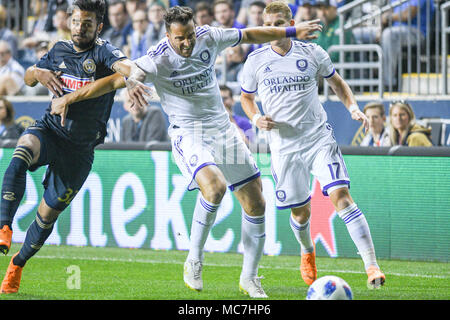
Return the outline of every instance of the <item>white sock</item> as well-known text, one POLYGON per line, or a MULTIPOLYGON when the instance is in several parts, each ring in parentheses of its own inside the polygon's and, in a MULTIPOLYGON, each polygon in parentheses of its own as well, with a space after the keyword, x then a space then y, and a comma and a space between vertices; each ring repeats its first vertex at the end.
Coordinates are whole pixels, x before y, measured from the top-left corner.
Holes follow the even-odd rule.
POLYGON ((369 227, 366 219, 364 215, 360 209, 358 209, 357 205, 354 203, 346 208, 338 212, 339 217, 343 220, 346 225, 348 231, 359 252, 364 263, 365 269, 366 269, 370 266, 374 266, 378 267, 376 259, 375 251, 371 236, 369 227))
POLYGON ((263 253, 265 241, 265 215, 257 216, 250 216, 243 212, 242 217, 242 239, 244 248, 243 261, 243 266, 240 278, 251 279, 257 277, 258 265, 263 253))
POLYGON ((203 249, 208 236, 211 229, 214 224, 217 214, 217 210, 220 204, 214 204, 209 202, 200 196, 196 204, 194 211, 191 229, 190 246, 189 253, 187 259, 190 260, 203 260, 203 249))
POLYGON ((301 254, 310 253, 314 251, 314 246, 310 231, 310 219, 308 219, 308 221, 303 224, 298 223, 291 214, 290 217, 290 225, 293 232, 297 240, 301 247, 301 254))

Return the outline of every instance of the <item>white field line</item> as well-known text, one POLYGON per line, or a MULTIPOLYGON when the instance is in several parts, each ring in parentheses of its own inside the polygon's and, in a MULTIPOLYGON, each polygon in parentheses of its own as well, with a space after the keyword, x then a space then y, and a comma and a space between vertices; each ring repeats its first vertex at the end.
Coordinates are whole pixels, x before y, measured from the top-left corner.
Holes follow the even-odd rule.
MULTIPOLYGON (((65 256, 57 255, 59 256, 43 255, 36 255, 33 259, 67 259, 74 260, 97 261, 124 262, 144 263, 153 264, 175 264, 182 265, 185 263, 180 261, 170 260, 164 260, 134 259, 99 257, 85 257, 65 256)), ((444 275, 411 274, 405 273, 396 273, 390 272, 386 275, 390 275, 404 277, 426 278, 441 279, 446 279, 450 278, 450 276, 444 275)), ((341 273, 362 274, 366 273, 363 271, 346 270, 330 269, 320 269, 319 267, 318 271, 328 273, 341 273)), ((296 270, 299 268, 297 267, 269 266, 261 265, 258 267, 261 269, 271 269, 292 270, 296 270)), ((222 264, 205 263, 204 266, 223 267, 241 267, 241 265, 231 264, 222 265, 222 264)))

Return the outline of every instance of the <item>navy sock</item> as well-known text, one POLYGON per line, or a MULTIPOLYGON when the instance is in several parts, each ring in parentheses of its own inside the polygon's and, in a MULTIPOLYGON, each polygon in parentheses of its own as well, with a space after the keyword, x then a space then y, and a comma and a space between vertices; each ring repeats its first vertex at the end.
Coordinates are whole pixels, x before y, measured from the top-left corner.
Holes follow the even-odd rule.
POLYGON ((15 214, 24 194, 26 185, 26 173, 30 165, 33 158, 33 153, 29 148, 22 146, 17 146, 13 154, 12 159, 4 175, 2 189, 2 196, 0 204, 0 230, 4 225, 8 225, 10 228, 15 214))
POLYGON ((54 224, 56 220, 49 222, 44 222, 38 211, 36 218, 33 222, 29 227, 26 234, 25 240, 21 249, 19 253, 13 260, 13 264, 23 267, 28 260, 36 253, 38 252, 50 235, 53 229, 54 224))

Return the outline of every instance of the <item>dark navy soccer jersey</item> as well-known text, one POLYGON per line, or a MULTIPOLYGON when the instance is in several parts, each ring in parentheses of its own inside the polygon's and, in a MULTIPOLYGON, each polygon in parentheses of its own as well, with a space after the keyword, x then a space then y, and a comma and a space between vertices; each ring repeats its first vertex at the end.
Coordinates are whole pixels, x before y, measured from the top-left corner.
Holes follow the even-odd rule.
MULTIPOLYGON (((36 65, 40 68, 62 72, 60 77, 64 84, 63 90, 65 94, 72 92, 96 80, 110 75, 114 73, 111 69, 112 65, 117 61, 127 57, 117 48, 113 46, 107 41, 101 39, 97 39, 96 43, 91 49, 81 52, 77 52, 72 41, 59 41, 53 47, 36 65)), ((109 118, 114 100, 115 90, 102 96, 71 104, 67 113, 65 127, 62 127, 60 123, 61 119, 59 115, 50 115, 51 103, 48 107, 45 114, 40 120, 44 125, 55 131, 57 135, 77 145, 82 148, 92 148, 96 145, 103 142, 106 135, 106 125, 109 118)))

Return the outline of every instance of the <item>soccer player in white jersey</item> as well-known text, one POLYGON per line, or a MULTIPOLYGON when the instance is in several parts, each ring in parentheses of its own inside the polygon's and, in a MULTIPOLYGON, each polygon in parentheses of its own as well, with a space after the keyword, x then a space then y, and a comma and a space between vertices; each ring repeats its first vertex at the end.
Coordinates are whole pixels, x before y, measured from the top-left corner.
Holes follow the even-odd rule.
MULTIPOLYGON (((322 30, 318 20, 303 23, 289 29, 289 34, 284 29, 272 27, 260 27, 244 29, 224 29, 205 26, 196 28, 191 8, 175 6, 169 9, 165 15, 167 35, 159 44, 149 49, 147 55, 136 60, 130 69, 129 60, 115 66, 116 71, 128 77, 126 83, 130 96, 138 108, 146 105, 145 96, 148 88, 139 81, 152 82, 161 100, 162 107, 169 117, 173 155, 180 170, 189 181, 189 190, 200 188, 200 196, 195 208, 192 222, 190 250, 184 266, 184 281, 189 288, 199 291, 203 288, 202 274, 203 252, 204 245, 215 220, 217 210, 228 186, 239 201, 243 209, 242 226, 242 239, 244 247, 243 265, 239 283, 240 291, 256 298, 263 298, 267 297, 261 285, 257 272, 265 241, 265 201, 261 193, 262 185, 259 171, 250 152, 239 134, 235 125, 231 123, 222 101, 214 69, 216 57, 224 48, 242 43, 264 43, 289 36, 304 39, 311 39, 317 37, 311 33, 322 30)), ((52 109, 55 114, 65 115, 68 105, 76 101, 87 99, 124 86, 125 82, 119 74, 86 86, 73 93, 53 101, 52 109)))
MULTIPOLYGON (((319 100, 317 80, 317 76, 324 77, 350 112, 352 119, 362 121, 367 129, 368 123, 366 116, 360 111, 350 88, 335 70, 328 54, 319 45, 286 39, 272 41, 270 45, 257 50, 250 54, 244 66, 241 97, 242 108, 257 127, 263 130, 267 130, 271 154, 273 176, 276 183, 276 200, 278 209, 291 209, 290 222, 291 228, 301 247, 302 256, 300 269, 303 280, 309 285, 317 278, 317 269, 315 263, 315 247, 310 235, 311 195, 309 185, 311 172, 318 180, 324 194, 329 196, 339 216, 345 223, 349 233, 363 260, 368 277, 369 288, 378 287, 384 283, 385 277, 378 266, 368 224, 362 212, 353 201, 349 192, 350 180, 339 148, 333 136, 332 128, 327 122, 326 114, 319 100), (255 100, 256 93, 259 95, 265 115, 261 115, 255 100)), ((264 26, 288 27, 294 24, 291 11, 284 3, 277 1, 268 5, 264 12, 264 26)))

